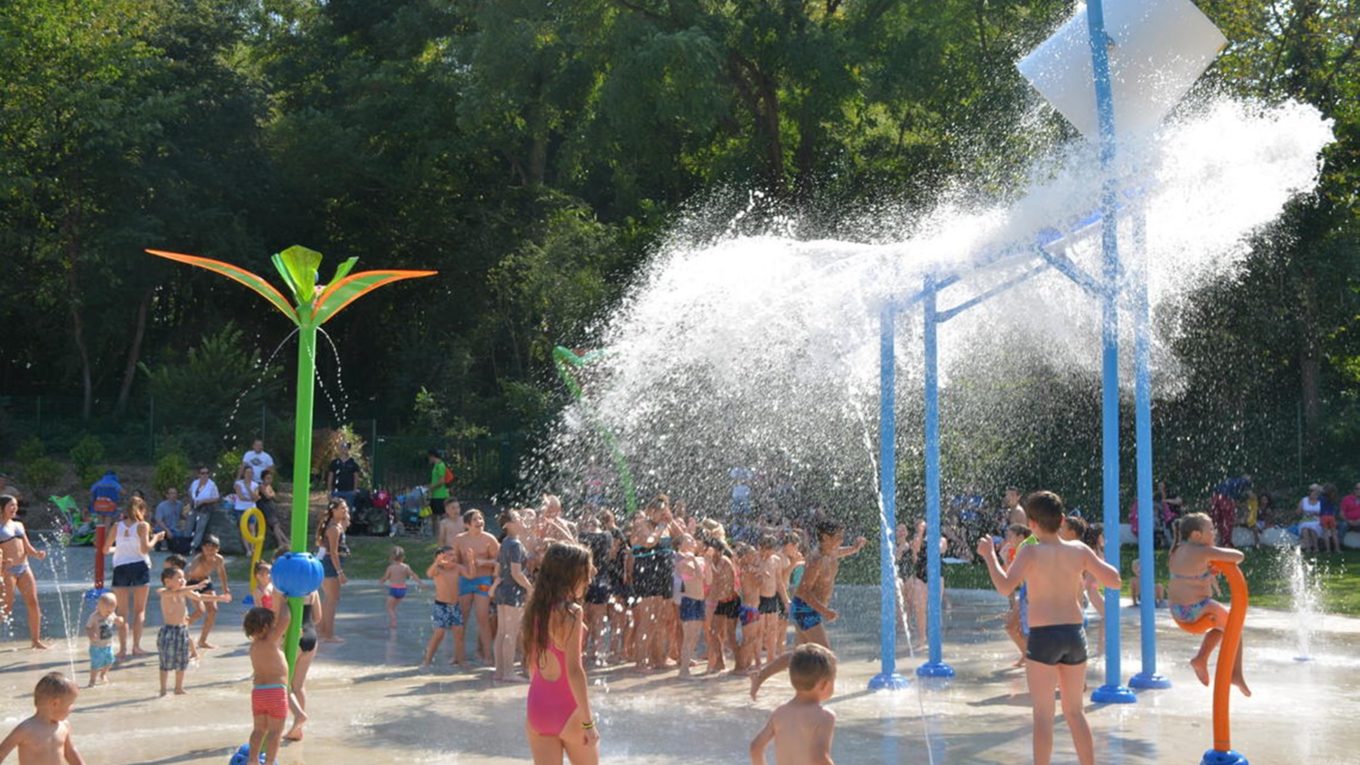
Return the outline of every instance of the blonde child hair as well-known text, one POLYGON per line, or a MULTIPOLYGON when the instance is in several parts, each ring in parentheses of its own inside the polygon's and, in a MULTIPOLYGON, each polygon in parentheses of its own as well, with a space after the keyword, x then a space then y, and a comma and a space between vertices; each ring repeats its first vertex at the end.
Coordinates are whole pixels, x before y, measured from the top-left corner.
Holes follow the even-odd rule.
POLYGON ((394 545, 391 550, 389 556, 389 561, 397 563, 404 562, 405 554, 404 548, 398 545, 394 545))

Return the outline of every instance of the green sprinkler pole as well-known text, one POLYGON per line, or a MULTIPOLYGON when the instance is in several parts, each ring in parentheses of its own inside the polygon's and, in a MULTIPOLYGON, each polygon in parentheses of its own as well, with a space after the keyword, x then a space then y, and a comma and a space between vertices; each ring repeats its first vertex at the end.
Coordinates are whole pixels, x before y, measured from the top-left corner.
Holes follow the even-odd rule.
MULTIPOLYGON (((293 479, 293 493, 291 526, 291 552, 306 552, 309 525, 310 467, 312 448, 313 400, 315 381, 315 352, 317 328, 311 306, 302 306, 298 308, 299 317, 298 348, 293 479)), ((303 598, 289 597, 290 618, 284 645, 291 680, 299 647, 302 617, 303 598)))

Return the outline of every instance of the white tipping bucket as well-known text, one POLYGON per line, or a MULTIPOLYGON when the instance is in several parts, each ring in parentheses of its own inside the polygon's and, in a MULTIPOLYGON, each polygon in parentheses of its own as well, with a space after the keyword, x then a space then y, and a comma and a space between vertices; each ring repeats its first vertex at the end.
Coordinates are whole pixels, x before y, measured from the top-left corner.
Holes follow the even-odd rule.
MULTIPOLYGON (((1228 40, 1189 0, 1106 0, 1103 5, 1106 33, 1110 43, 1110 63, 1116 132, 1123 137, 1145 132, 1156 127, 1207 68, 1228 40)), ((1060 113, 1088 138, 1095 140, 1099 134, 1086 8, 1083 4, 1058 31, 1017 63, 1018 70, 1060 113)))

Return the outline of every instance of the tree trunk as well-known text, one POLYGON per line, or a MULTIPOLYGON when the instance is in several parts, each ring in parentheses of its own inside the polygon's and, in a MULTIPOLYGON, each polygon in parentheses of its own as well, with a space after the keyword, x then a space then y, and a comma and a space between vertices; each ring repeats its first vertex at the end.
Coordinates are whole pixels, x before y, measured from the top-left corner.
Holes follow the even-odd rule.
POLYGON ((72 323, 73 339, 77 349, 81 364, 81 377, 83 389, 82 408, 82 419, 89 420, 92 413, 92 379, 91 368, 88 351, 83 335, 83 321, 81 316, 79 303, 73 299, 67 302, 70 307, 70 316, 72 323))
POLYGON ((83 332, 83 324, 79 286, 77 276, 81 250, 80 231, 83 208, 78 197, 73 210, 66 215, 62 228, 66 261, 64 265, 67 291, 67 303, 72 324, 73 340, 77 350, 81 365, 81 377, 83 389, 82 408, 82 419, 89 420, 92 414, 92 375, 89 355, 83 332))
POLYGON ((1320 357, 1316 350, 1316 344, 1306 341, 1304 346, 1300 351, 1300 379, 1306 449, 1311 453, 1312 449, 1311 445, 1317 433, 1317 426, 1320 420, 1320 394, 1319 389, 1320 367, 1320 357))
POLYGON ((115 407, 115 416, 121 417, 126 410, 142 347, 150 304, 154 295, 155 286, 151 286, 145 291, 138 307, 133 336, 129 349, 123 377, 115 407))

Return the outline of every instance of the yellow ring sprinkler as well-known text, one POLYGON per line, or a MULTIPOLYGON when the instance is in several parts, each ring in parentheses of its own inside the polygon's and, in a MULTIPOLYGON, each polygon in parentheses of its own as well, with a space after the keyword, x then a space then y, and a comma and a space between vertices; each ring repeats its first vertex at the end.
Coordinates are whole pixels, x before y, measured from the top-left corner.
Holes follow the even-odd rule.
POLYGON ((262 556, 266 527, 265 517, 259 507, 250 507, 242 514, 239 523, 241 535, 243 542, 251 552, 249 571, 249 581, 250 593, 243 599, 242 603, 247 606, 254 606, 253 593, 256 589, 256 567, 262 556))

